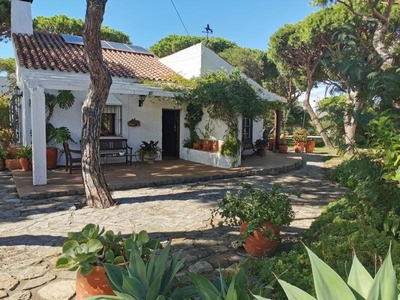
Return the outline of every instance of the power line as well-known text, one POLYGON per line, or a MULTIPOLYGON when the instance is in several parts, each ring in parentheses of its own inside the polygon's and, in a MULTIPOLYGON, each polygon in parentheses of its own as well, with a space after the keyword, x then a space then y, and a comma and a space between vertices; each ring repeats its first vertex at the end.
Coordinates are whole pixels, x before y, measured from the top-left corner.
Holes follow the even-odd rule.
POLYGON ((171 0, 172 5, 173 5, 176 12, 185 30, 188 36, 189 35, 190 35, 180 15, 173 1, 174 0, 171 0))

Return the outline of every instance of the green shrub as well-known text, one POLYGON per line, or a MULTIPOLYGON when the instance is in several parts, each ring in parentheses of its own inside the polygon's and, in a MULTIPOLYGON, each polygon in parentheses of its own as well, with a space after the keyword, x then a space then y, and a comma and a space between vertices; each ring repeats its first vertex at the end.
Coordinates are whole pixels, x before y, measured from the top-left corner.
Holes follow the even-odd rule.
MULTIPOLYGON (((347 278, 352 259, 352 254, 355 250, 360 261, 371 274, 375 274, 387 252, 390 242, 392 243, 392 257, 395 271, 399 274, 400 270, 400 249, 398 237, 398 231, 393 234, 388 228, 384 229, 384 219, 389 219, 392 224, 398 222, 400 215, 400 190, 395 182, 389 182, 382 179, 382 167, 380 163, 365 155, 344 162, 331 173, 341 184, 349 188, 345 196, 341 199, 328 205, 306 233, 303 238, 304 243, 310 246, 311 250, 335 270, 343 279, 347 278)), ((301 288, 311 294, 315 294, 311 278, 311 268, 306 254, 302 246, 296 244, 291 251, 275 257, 258 261, 252 264, 252 271, 263 278, 265 283, 271 282, 274 277, 273 272, 282 279, 301 288)), ((283 292, 279 286, 275 286, 275 294, 277 299, 285 299, 283 292)))

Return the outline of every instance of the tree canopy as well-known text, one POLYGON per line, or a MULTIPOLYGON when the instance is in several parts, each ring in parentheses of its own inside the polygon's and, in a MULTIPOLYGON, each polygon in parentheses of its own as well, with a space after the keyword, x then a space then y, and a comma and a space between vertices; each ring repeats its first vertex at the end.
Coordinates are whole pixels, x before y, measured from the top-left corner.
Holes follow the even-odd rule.
POLYGON ((11 0, 0 0, 0 42, 3 41, 8 41, 10 37, 11 23, 11 0))
POLYGON ((229 48, 237 46, 236 43, 230 41, 226 39, 218 37, 213 37, 209 38, 197 36, 183 36, 172 34, 157 42, 157 43, 150 47, 150 51, 162 58, 189 47, 201 42, 205 42, 207 47, 213 50, 214 52, 219 53, 229 48))
MULTIPOLYGON (((39 16, 33 20, 33 26, 34 30, 48 32, 56 34, 60 34, 61 33, 82 36, 83 31, 84 27, 84 22, 82 19, 78 19, 70 18, 65 15, 56 15, 51 17, 47 17, 39 16)), ((100 36, 102 40, 131 44, 131 42, 128 35, 120 31, 112 29, 107 26, 102 26, 100 32, 100 36)))
MULTIPOLYGON (((62 33, 67 34, 82 36, 84 25, 83 19, 78 19, 70 18, 65 15, 56 15, 51 17, 47 17, 39 16, 33 20, 33 28, 37 31, 43 31, 58 34, 62 33)), ((0 0, 0 41, 9 41, 11 34, 11 0, 0 0)), ((101 39, 109 41, 131 44, 132 43, 128 35, 122 32, 111 28, 107 26, 102 26, 100 35, 101 39)))

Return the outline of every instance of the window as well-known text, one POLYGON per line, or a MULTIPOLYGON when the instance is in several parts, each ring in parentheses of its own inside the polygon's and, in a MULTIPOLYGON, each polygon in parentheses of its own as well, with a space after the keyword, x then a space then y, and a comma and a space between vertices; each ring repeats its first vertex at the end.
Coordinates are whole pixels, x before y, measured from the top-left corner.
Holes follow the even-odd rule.
POLYGON ((103 135, 115 135, 115 114, 111 113, 104 113, 102 114, 101 127, 101 131, 103 135))
POLYGON ((242 122, 242 141, 245 140, 251 140, 252 142, 253 136, 253 120, 245 117, 243 117, 242 122))
POLYGON ((122 123, 121 119, 122 111, 122 106, 111 105, 107 105, 104 110, 103 115, 102 113, 101 128, 101 135, 111 135, 118 136, 122 135, 122 123))

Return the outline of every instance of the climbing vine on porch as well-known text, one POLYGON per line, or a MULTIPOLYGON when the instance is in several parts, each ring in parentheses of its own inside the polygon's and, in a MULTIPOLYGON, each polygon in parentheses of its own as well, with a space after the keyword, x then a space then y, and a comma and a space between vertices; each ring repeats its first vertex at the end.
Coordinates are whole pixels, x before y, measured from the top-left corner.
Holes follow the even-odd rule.
POLYGON ((189 129, 190 135, 190 144, 197 142, 199 139, 199 137, 196 131, 196 125, 202 120, 203 112, 202 105, 198 104, 190 103, 187 106, 187 112, 185 118, 185 122, 184 126, 189 129))
POLYGON ((238 137, 239 128, 238 127, 238 119, 242 114, 255 120, 259 119, 264 114, 266 107, 266 102, 260 98, 257 91, 241 75, 240 71, 237 69, 230 73, 224 71, 216 73, 209 73, 193 80, 195 84, 193 88, 190 89, 182 100, 190 104, 202 107, 206 109, 211 119, 218 119, 226 123, 228 127, 220 154, 233 157, 233 165, 237 164, 240 151, 241 143, 238 137))

